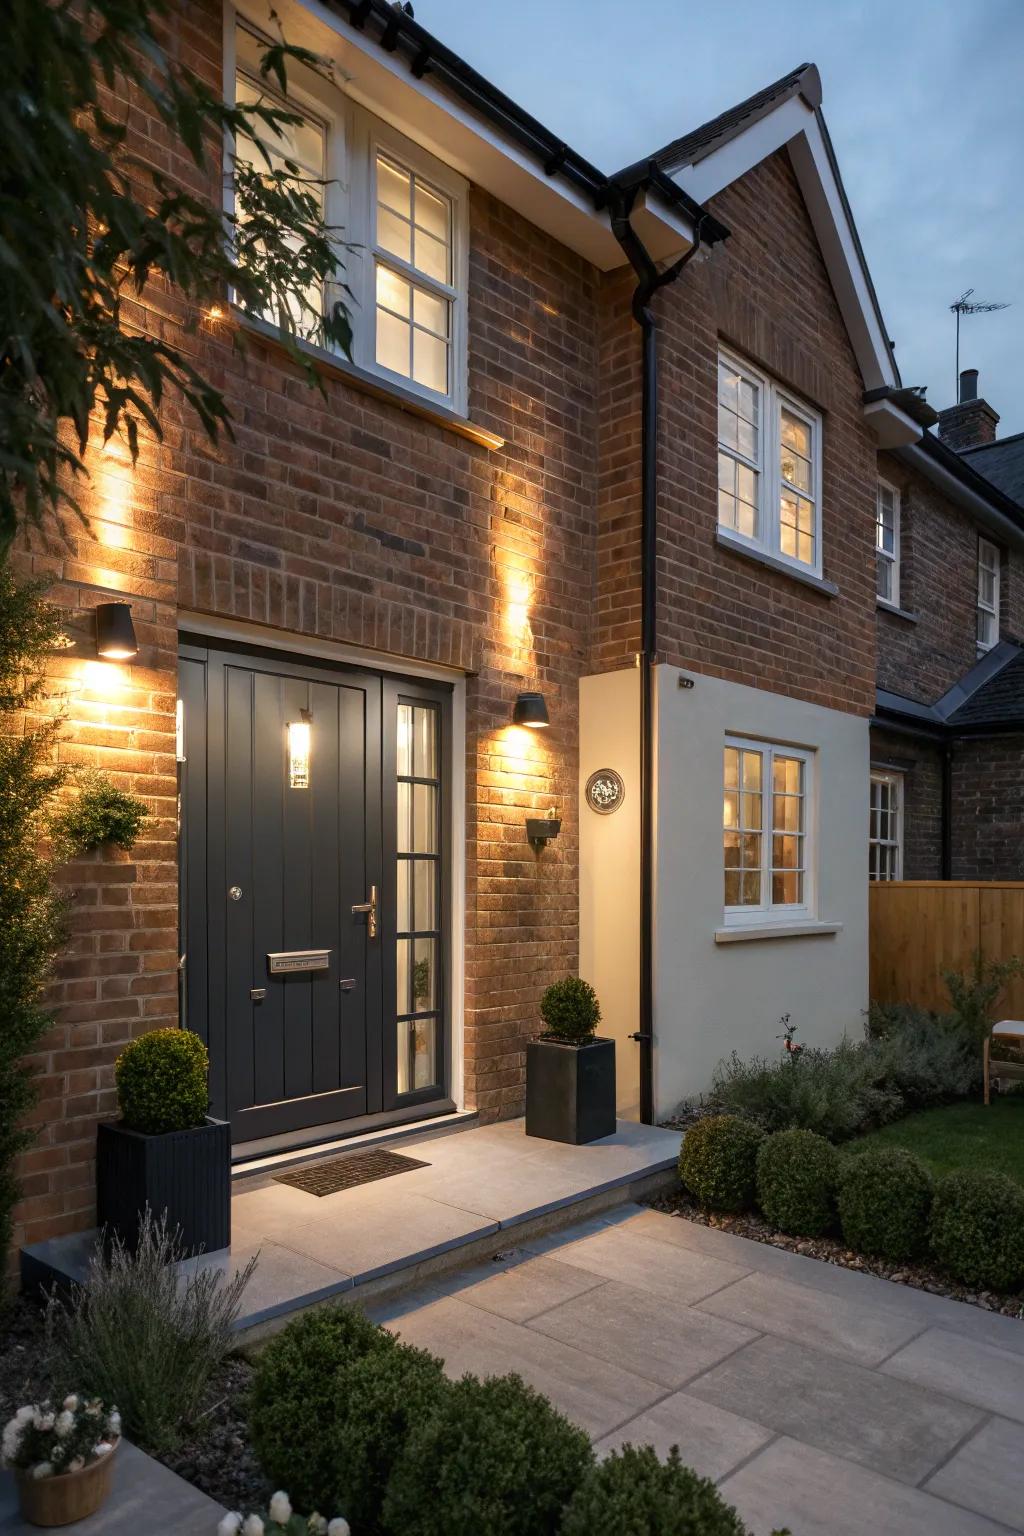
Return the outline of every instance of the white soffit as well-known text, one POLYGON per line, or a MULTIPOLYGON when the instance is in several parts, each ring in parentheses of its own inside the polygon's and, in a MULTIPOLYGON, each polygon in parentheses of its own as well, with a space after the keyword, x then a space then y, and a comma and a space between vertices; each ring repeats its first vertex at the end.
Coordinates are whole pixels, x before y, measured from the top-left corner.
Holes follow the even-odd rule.
POLYGON ((674 179, 698 202, 703 204, 782 147, 787 147, 854 351, 866 390, 900 386, 872 295, 870 284, 832 163, 819 115, 798 95, 788 98, 714 151, 673 173, 674 179))
MULTIPOLYGON (((237 11, 270 37, 280 35, 331 59, 343 93, 401 131, 406 136, 604 271, 624 265, 625 257, 612 232, 607 211, 596 211, 588 195, 557 174, 548 177, 541 163, 431 79, 429 69, 422 79, 415 78, 403 53, 389 53, 318 0, 276 0, 276 22, 266 0, 243 0, 237 11)), ((691 228, 680 241, 680 215, 660 204, 656 212, 647 211, 655 246, 678 251, 692 240, 691 228)))

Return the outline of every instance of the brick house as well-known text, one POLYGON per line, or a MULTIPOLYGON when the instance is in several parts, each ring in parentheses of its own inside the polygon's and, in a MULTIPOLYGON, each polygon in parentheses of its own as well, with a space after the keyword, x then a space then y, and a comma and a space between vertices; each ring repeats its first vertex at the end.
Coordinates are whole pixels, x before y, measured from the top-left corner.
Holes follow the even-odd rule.
MULTIPOLYGON (((926 430, 918 395, 901 384, 825 127, 817 71, 809 65, 616 177, 604 176, 386 0, 278 5, 287 36, 333 60, 335 84, 294 70, 289 89, 308 119, 294 153, 328 178, 327 217, 346 229, 345 276, 355 295, 355 361, 318 353, 325 395, 310 390, 266 323, 231 312, 207 315, 190 345, 232 404, 237 440, 214 447, 173 403, 134 473, 117 451, 95 454, 86 528, 62 541, 30 534, 19 556, 70 613, 75 649, 54 663, 69 683, 64 760, 103 768, 144 797, 153 815, 131 857, 102 853, 69 868, 74 933, 55 986, 56 1023, 41 1052, 37 1143, 24 1159, 18 1240, 27 1243, 91 1224, 95 1123, 114 1114, 113 1063, 125 1040, 158 1024, 188 1023, 210 1045, 212 1113, 231 1119, 239 1157, 470 1108, 491 1119, 522 1111, 525 1051, 544 986, 576 968, 597 986, 617 1049, 622 1113, 653 1118, 704 1087, 722 1054, 765 1048, 788 1011, 821 1041, 857 1028, 867 989, 865 801, 876 678, 875 543, 877 453, 910 450, 926 430), (115 664, 97 654, 94 608, 129 602, 139 654, 115 664), (554 810, 558 836, 531 842, 525 824, 554 810)), ((215 87, 252 90, 253 35, 270 24, 266 5, 205 0, 174 13, 172 46, 215 87)), ((140 100, 129 114, 132 146, 189 175, 140 100)), ((148 292, 139 323, 181 329, 174 294, 148 292)))
POLYGON ((977 393, 977 372, 964 370, 958 403, 937 414, 937 434, 879 457, 878 505, 878 700, 872 735, 870 854, 872 878, 1018 880, 1024 877, 1024 484, 1024 436, 996 440, 997 414, 977 393))

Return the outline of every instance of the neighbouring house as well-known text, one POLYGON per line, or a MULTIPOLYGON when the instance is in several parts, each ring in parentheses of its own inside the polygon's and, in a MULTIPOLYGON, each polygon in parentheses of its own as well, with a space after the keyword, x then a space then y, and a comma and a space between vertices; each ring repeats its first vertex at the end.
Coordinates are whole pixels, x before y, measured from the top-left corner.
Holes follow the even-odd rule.
POLYGON ((997 413, 977 393, 977 372, 961 373, 959 402, 937 414, 938 431, 879 457, 877 537, 878 615, 878 698, 871 745, 870 872, 872 879, 1018 880, 1024 878, 1024 435, 996 440, 997 413))
MULTIPOLYGON (((145 445, 137 472, 114 451, 95 454, 86 529, 70 547, 29 535, 21 556, 71 612, 76 648, 54 664, 71 680, 64 757, 105 768, 146 798, 154 814, 131 858, 106 854, 73 865, 74 936, 55 986, 56 1026, 45 1044, 37 1145, 25 1156, 19 1240, 31 1242, 90 1224, 96 1122, 114 1113, 113 1063, 125 1040, 158 1024, 186 1022, 210 1045, 212 1112, 230 1119, 239 1157, 468 1107, 491 1119, 522 1110, 525 1048, 544 986, 576 968, 596 985, 617 1048, 622 1113, 654 1118, 705 1087, 721 1055, 768 1046, 785 1011, 825 1042, 858 1027, 867 998, 867 791, 876 687, 875 535, 879 452, 933 454, 921 392, 902 386, 822 115, 819 73, 809 65, 636 165, 606 177, 387 0, 277 1, 286 34, 333 60, 336 85, 294 69, 290 89, 308 119, 295 154, 329 178, 328 216, 346 231, 345 277, 355 297, 355 361, 319 354, 325 396, 309 391, 267 323, 237 314, 207 318, 194 342, 198 362, 225 384, 238 436, 214 448, 176 403, 165 406, 165 443, 145 445), (140 653, 124 665, 98 657, 89 615, 108 601, 130 602, 140 653), (244 356, 229 344, 232 325, 249 329, 244 356), (527 824, 560 820, 554 839, 527 824)), ((230 95, 253 89, 253 36, 271 25, 266 3, 202 1, 170 14, 192 65, 230 95)), ((143 102, 131 104, 131 147, 165 159, 176 154, 143 102)), ((156 294, 139 311, 146 325, 175 324, 156 294)))

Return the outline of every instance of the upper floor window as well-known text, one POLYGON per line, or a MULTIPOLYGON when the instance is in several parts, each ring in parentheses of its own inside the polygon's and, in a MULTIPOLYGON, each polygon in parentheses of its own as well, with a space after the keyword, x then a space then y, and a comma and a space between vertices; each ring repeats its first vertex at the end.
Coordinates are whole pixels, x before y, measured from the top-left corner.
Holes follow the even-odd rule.
POLYGON ((1000 563, 1000 549, 987 540, 979 537, 978 546, 977 590, 977 645, 979 651, 987 651, 998 643, 999 635, 1000 563))
POLYGON ((876 588, 878 600, 898 608, 900 601, 900 495, 898 489, 879 479, 877 486, 876 513, 876 588))
MULTIPOLYGON (((353 363, 421 396, 465 414, 467 393, 466 300, 468 288, 466 182, 435 158, 351 101, 331 82, 295 64, 289 64, 288 104, 303 115, 304 124, 284 128, 279 139, 266 128, 259 132, 276 170, 291 162, 299 175, 323 182, 321 203, 324 221, 338 236, 338 282, 326 284, 327 293, 306 296, 316 309, 341 297, 351 313, 353 363)), ((260 51, 253 36, 241 26, 235 30, 235 92, 240 103, 275 98, 258 74, 260 51)), ((257 165, 264 161, 251 141, 239 136, 235 154, 257 165)))
POLYGON ((870 779, 869 832, 869 876, 872 881, 898 880, 902 878, 903 776, 900 772, 872 771, 870 779))
POLYGON ((727 738, 724 750, 724 802, 723 825, 724 901, 726 924, 760 922, 805 914, 811 906, 812 854, 812 827, 809 813, 813 756, 804 750, 740 738, 727 738))
POLYGON ((718 371, 718 524, 757 548, 821 575, 821 418, 765 376, 726 353, 720 353, 718 371))

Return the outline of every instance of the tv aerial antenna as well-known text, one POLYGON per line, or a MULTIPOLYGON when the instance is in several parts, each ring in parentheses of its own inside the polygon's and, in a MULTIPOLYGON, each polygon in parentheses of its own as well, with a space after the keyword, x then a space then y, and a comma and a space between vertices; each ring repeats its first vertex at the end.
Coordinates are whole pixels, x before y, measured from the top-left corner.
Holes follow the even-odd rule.
POLYGON ((956 314, 956 385, 953 399, 959 399, 960 364, 960 322, 962 316, 994 312, 1010 307, 1009 303, 997 301, 980 301, 971 299, 976 290, 972 287, 966 290, 957 301, 950 305, 950 310, 956 314))

